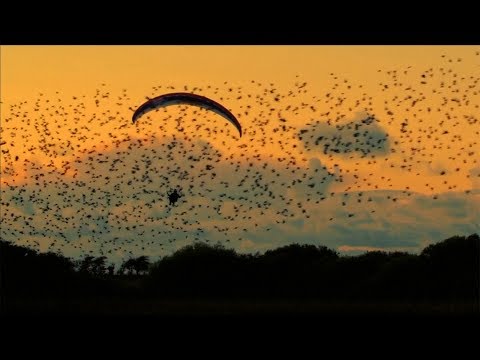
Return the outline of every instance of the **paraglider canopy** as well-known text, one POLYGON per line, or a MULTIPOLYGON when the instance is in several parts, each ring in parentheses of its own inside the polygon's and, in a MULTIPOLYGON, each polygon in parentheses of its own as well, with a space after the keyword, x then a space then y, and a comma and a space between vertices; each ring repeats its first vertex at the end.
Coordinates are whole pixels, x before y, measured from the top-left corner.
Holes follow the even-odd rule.
POLYGON ((242 130, 241 125, 234 115, 226 108, 217 102, 206 97, 190 93, 167 93, 154 98, 150 99, 137 108, 132 117, 133 124, 144 114, 155 109, 171 105, 184 104, 198 106, 215 112, 225 118, 237 128, 241 138, 242 134, 242 130))

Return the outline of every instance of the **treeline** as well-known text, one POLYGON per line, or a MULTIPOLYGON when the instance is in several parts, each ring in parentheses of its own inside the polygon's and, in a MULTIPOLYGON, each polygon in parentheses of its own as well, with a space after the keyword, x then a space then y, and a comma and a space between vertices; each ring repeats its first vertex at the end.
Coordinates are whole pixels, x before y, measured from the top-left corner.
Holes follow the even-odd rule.
POLYGON ((26 296, 30 297, 43 296, 67 297, 84 295, 127 296, 158 298, 216 298, 249 299, 253 298, 318 299, 323 301, 412 302, 433 303, 438 302, 479 304, 480 265, 480 238, 476 233, 467 237, 455 236, 427 247, 419 255, 400 252, 385 252, 375 251, 356 256, 341 256, 335 251, 323 246, 303 245, 294 244, 268 251, 263 254, 239 254, 220 245, 210 245, 199 243, 187 246, 151 264, 146 256, 125 260, 120 268, 115 270, 105 257, 87 257, 76 261, 54 253, 42 253, 4 241, 0 241, 1 290, 4 297, 26 296))

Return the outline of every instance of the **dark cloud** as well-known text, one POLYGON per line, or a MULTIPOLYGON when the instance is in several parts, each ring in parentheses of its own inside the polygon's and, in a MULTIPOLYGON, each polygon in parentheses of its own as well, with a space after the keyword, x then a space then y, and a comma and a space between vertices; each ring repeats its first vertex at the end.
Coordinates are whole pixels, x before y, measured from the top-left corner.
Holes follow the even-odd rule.
POLYGON ((380 125, 375 117, 364 112, 356 114, 353 120, 334 125, 329 121, 318 121, 300 129, 299 136, 304 146, 307 151, 322 152, 325 154, 355 154, 364 157, 371 155, 385 155, 389 152, 390 146, 388 135, 380 125))

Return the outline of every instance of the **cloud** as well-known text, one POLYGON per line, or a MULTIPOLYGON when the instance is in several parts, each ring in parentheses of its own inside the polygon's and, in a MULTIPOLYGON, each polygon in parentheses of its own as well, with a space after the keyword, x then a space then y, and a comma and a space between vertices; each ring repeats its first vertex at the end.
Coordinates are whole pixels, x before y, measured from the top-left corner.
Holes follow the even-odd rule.
POLYGON ((480 166, 478 166, 473 168, 469 171, 469 173, 473 189, 480 189, 480 166))
POLYGON ((304 166, 289 166, 265 156, 253 157, 243 162, 231 161, 211 143, 201 140, 180 140, 173 137, 158 139, 151 137, 146 144, 132 141, 113 149, 103 151, 95 150, 79 154, 69 165, 72 176, 65 175, 63 167, 45 171, 45 166, 26 164, 26 178, 32 180, 39 173, 45 174, 37 180, 2 187, 2 219, 7 219, 0 235, 5 239, 15 241, 19 238, 37 248, 46 249, 37 244, 36 239, 43 237, 54 238, 53 249, 69 247, 68 254, 80 254, 80 250, 102 252, 113 258, 120 253, 143 254, 147 252, 159 256, 196 240, 234 242, 245 240, 249 232, 259 231, 300 211, 299 202, 325 194, 334 178, 318 159, 312 158, 304 166), (182 187, 185 194, 173 208, 168 205, 165 193, 172 187, 182 187))
POLYGON ((332 125, 330 121, 318 121, 300 129, 299 136, 306 150, 312 152, 321 152, 324 154, 342 155, 349 154, 360 155, 362 158, 370 155, 384 155, 388 154, 390 147, 389 137, 385 130, 380 126, 378 121, 374 116, 364 112, 358 112, 352 120, 335 125, 332 125))
MULTIPOLYGON (((79 156, 70 166, 76 177, 61 175, 62 169, 46 172, 38 181, 2 187, 2 223, 1 236, 5 239, 23 243, 42 250, 59 249, 70 256, 79 256, 84 253, 105 254, 112 261, 120 261, 125 256, 146 254, 154 258, 168 254, 181 247, 196 241, 221 242, 240 251, 263 251, 292 243, 323 245, 349 253, 369 249, 403 249, 417 253, 427 244, 455 235, 466 235, 480 231, 480 193, 474 189, 469 195, 462 192, 441 193, 435 198, 415 193, 384 190, 338 193, 330 194, 329 189, 335 178, 323 165, 320 159, 312 157, 301 166, 290 165, 262 156, 244 161, 229 161, 226 154, 208 142, 181 140, 167 137, 160 140, 153 137, 147 145, 127 145, 100 153, 96 151, 79 156), (173 208, 168 205, 165 193, 169 187, 181 186, 186 195, 173 208)), ((26 169, 26 177, 34 177, 39 172, 37 164, 35 169, 26 169)))
POLYGON ((339 194, 326 200, 322 206, 311 206, 307 212, 311 215, 310 219, 303 218, 299 215, 281 224, 272 224, 269 231, 259 232, 250 235, 256 244, 263 244, 266 248, 273 248, 291 243, 323 245, 348 253, 358 253, 375 250, 419 252, 426 246, 455 235, 468 235, 480 232, 480 192, 468 195, 462 192, 441 193, 436 200, 432 197, 414 193, 406 194, 400 191, 378 190, 380 191, 364 191, 362 197, 373 199, 368 206, 360 204, 356 201, 359 193, 349 193, 339 194), (341 205, 345 198, 348 198, 346 207, 341 205))
POLYGON ((338 250, 343 253, 361 253, 375 251, 383 251, 387 250, 392 251, 406 251, 411 250, 410 248, 406 247, 401 247, 391 248, 387 249, 379 247, 363 246, 355 246, 343 245, 338 247, 338 250))

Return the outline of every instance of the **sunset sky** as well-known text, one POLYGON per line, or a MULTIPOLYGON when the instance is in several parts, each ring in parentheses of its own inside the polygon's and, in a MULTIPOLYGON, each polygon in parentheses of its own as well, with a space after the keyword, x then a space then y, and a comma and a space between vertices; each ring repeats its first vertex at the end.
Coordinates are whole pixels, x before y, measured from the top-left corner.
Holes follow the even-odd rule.
POLYGON ((468 235, 480 231, 480 46, 1 46, 1 238, 44 251, 53 250, 74 257, 105 254, 112 262, 137 255, 163 256, 194 241, 218 242, 243 252, 263 251, 295 242, 327 246, 347 255, 372 250, 419 252, 427 245, 455 235, 468 235), (148 98, 169 92, 191 92, 212 98, 230 110, 242 124, 244 134, 240 139, 234 127, 217 114, 190 106, 173 106, 146 114, 132 125, 132 112, 148 98), (166 191, 180 186, 185 194, 174 207, 169 206, 166 191))

